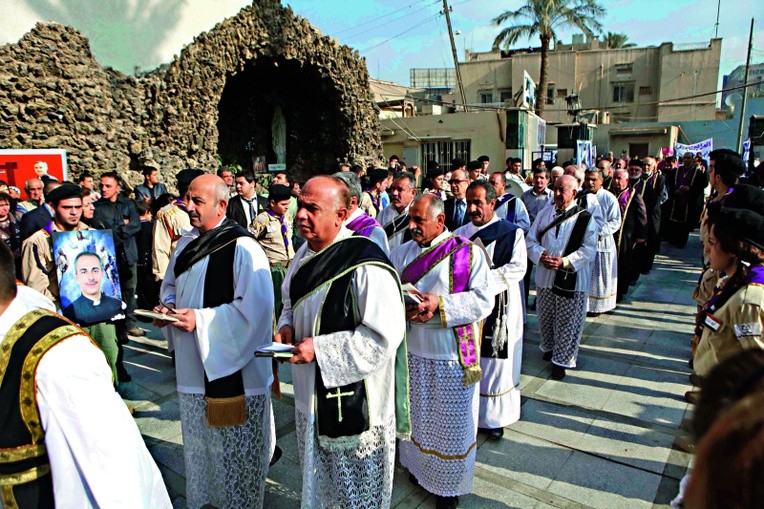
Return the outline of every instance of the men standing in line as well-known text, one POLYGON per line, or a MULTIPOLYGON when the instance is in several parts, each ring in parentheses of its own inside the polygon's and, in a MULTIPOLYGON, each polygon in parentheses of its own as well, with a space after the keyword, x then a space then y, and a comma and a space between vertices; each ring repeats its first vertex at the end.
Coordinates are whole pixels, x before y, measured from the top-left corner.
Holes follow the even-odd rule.
POLYGON ((585 184, 587 191, 597 202, 601 213, 597 218, 602 222, 597 226, 598 233, 597 250, 592 266, 591 282, 588 294, 587 316, 596 316, 616 308, 616 301, 618 268, 617 251, 613 235, 621 228, 621 215, 618 203, 613 194, 602 188, 603 180, 602 174, 599 168, 586 169, 585 184))
MULTIPOLYGON (((237 194, 234 183, 234 176, 233 172, 230 168, 225 166, 221 166, 216 172, 217 176, 221 178, 225 182, 229 189, 229 196, 234 198, 237 194)), ((183 198, 182 194, 180 198, 183 198)))
POLYGON ((540 346, 544 360, 552 361, 552 378, 561 381, 566 376, 566 368, 575 368, 579 345, 585 322, 587 296, 590 284, 591 264, 596 254, 597 240, 597 226, 590 213, 576 204, 575 199, 577 184, 575 178, 565 175, 556 180, 554 186, 554 207, 546 207, 539 214, 530 229, 527 240, 528 256, 537 265, 536 284, 538 291, 537 304, 541 341, 540 346))
POLYGON ((137 326, 134 315, 135 305, 135 292, 137 280, 137 262, 138 258, 137 237, 141 229, 140 219, 134 203, 121 195, 119 176, 114 172, 108 172, 101 175, 100 184, 102 198, 94 203, 95 210, 91 225, 97 229, 112 229, 114 239, 123 300, 126 305, 125 319, 116 322, 119 353, 117 368, 120 383, 132 380, 123 363, 124 352, 123 345, 128 342, 128 334, 135 336, 145 336, 145 331, 137 326))
POLYGON ((452 173, 449 183, 453 197, 444 201, 445 226, 448 230, 453 231, 457 228, 466 224, 469 222, 469 217, 466 211, 466 190, 469 185, 470 181, 465 171, 461 170, 455 170, 452 173))
POLYGON ((618 269, 617 302, 621 301, 623 297, 628 291, 633 271, 639 270, 633 257, 635 245, 645 243, 647 227, 647 214, 643 199, 638 193, 628 186, 629 181, 627 170, 619 169, 614 172, 613 179, 613 192, 617 198, 621 214, 621 226, 615 236, 618 253, 618 269))
POLYGON ((294 251, 292 243, 292 221, 287 215, 291 193, 290 189, 285 185, 275 184, 270 187, 268 196, 269 208, 257 216, 249 228, 263 249, 269 262, 274 292, 274 299, 275 317, 280 316, 281 308, 281 285, 284 279, 288 267, 294 256, 294 251))
POLYGON ((37 178, 31 178, 26 181, 24 189, 27 194, 27 200, 21 201, 18 204, 18 210, 24 214, 40 206, 44 202, 43 195, 43 182, 37 178))
POLYGON ((148 161, 144 166, 142 172, 144 179, 144 183, 137 186, 134 191, 136 199, 147 202, 151 202, 155 200, 163 194, 167 193, 167 189, 165 185, 159 182, 159 173, 158 164, 152 161, 148 161))
POLYGON ((480 362, 483 373, 480 383, 480 398, 479 427, 488 430, 490 440, 499 440, 503 435, 504 428, 520 419, 520 395, 519 386, 522 358, 523 314, 521 285, 525 272, 527 260, 524 232, 516 225, 501 219, 494 213, 496 197, 493 187, 484 182, 472 182, 467 191, 468 211, 472 222, 458 229, 453 233, 468 237, 472 241, 480 240, 490 258, 491 269, 488 281, 488 293, 494 297, 494 309, 482 326, 482 336, 480 362))
POLYGON ((528 213, 522 200, 511 194, 506 192, 506 177, 500 172, 494 172, 489 178, 489 183, 493 186, 496 196, 495 214, 501 218, 519 226, 526 233, 529 229, 531 224, 528 213))
MULTIPOLYGON (((530 224, 533 224, 540 211, 553 199, 553 195, 552 190, 548 187, 549 183, 549 171, 545 166, 541 165, 533 170, 533 183, 532 188, 524 192, 522 198, 523 203, 528 211, 530 224)), ((532 272, 534 263, 529 258, 524 279, 524 301, 527 306, 532 272)), ((535 302, 530 308, 535 310, 535 302)))
POLYGON ((57 315, 52 302, 30 287, 16 286, 13 256, 4 244, 0 242, 0 343, 9 356, 3 370, 3 418, 0 427, 0 447, 5 451, 25 451, 25 455, 4 455, 2 504, 6 507, 127 507, 151 509, 168 509, 172 507, 163 479, 126 407, 112 386, 112 374, 102 352, 83 331, 57 315), (29 478, 30 464, 34 470, 51 474, 29 478), (34 378, 27 378, 27 368, 34 378))
POLYGON ((493 298, 488 289, 489 266, 481 250, 466 239, 444 229, 445 217, 442 201, 436 196, 428 194, 416 197, 409 211, 412 239, 391 253, 391 260, 400 274, 402 282, 414 285, 422 302, 405 306, 408 323, 407 342, 409 354, 411 417, 412 429, 411 440, 400 442, 400 463, 410 471, 410 480, 436 496, 437 509, 457 507, 459 496, 471 492, 476 451, 476 439, 479 402, 478 389, 481 376, 480 359, 480 322, 491 314, 493 298))
POLYGON ((611 191, 612 177, 612 162, 605 158, 597 162, 597 168, 601 171, 603 178, 602 188, 607 191, 611 191))
POLYGON ((184 234, 171 258, 161 290, 161 303, 154 311, 172 315, 177 321, 156 321, 174 347, 180 417, 183 433, 187 503, 189 507, 213 506, 231 508, 262 508, 268 464, 275 442, 270 396, 272 373, 270 359, 254 357, 254 351, 271 341, 273 306, 269 265, 263 250, 247 232, 225 216, 228 199, 228 187, 220 177, 205 174, 194 179, 187 193, 187 207, 193 229, 184 234))
POLYGON ((674 169, 666 182, 669 198, 666 204, 668 215, 665 239, 671 244, 679 248, 683 248, 687 242, 690 232, 698 226, 703 204, 703 194, 708 182, 708 175, 697 166, 692 153, 687 152, 682 157, 682 166, 674 169))
POLYGON ((389 251, 387 236, 384 230, 378 222, 362 210, 359 206, 359 200, 361 199, 362 193, 360 182, 357 176, 351 172, 338 172, 332 175, 346 184, 349 191, 349 199, 348 214, 343 224, 357 235, 368 238, 378 245, 388 255, 389 251))
POLYGON ((661 223, 662 204, 667 198, 665 183, 665 177, 658 172, 656 162, 653 157, 647 156, 643 161, 644 169, 630 163, 630 184, 642 197, 646 207, 648 224, 646 242, 638 247, 636 253, 637 265, 636 270, 637 274, 648 274, 652 268, 655 257, 659 250, 659 238, 661 223))
POLYGON ((237 195, 231 198, 228 203, 228 207, 226 213, 227 217, 235 222, 245 229, 249 227, 257 215, 261 212, 267 209, 267 204, 265 199, 260 197, 256 194, 256 185, 254 173, 247 171, 235 175, 235 188, 237 195))
POLYGON ((377 219, 384 229, 388 242, 391 251, 411 239, 410 233, 408 229, 408 222, 409 218, 408 213, 409 207, 416 194, 416 177, 410 172, 403 171, 397 174, 390 189, 391 199, 391 204, 381 212, 377 219))
POLYGON ((295 345, 291 359, 295 393, 295 417, 303 480, 302 507, 390 507, 393 481, 396 431, 408 434, 408 381, 406 376, 403 307, 397 275, 383 251, 375 243, 344 228, 349 198, 346 186, 334 177, 320 176, 309 180, 302 189, 296 223, 306 244, 297 251, 282 288, 284 306, 278 325, 277 341, 295 345))

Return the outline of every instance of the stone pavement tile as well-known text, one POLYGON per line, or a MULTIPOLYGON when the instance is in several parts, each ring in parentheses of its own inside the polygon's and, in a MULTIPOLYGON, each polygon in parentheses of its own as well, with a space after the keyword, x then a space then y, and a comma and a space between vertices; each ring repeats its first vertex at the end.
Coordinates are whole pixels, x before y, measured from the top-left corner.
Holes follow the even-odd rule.
POLYGON ((607 411, 637 418, 646 422, 672 427, 678 426, 688 405, 683 399, 684 392, 690 389, 686 373, 684 373, 633 365, 627 371, 620 382, 622 390, 613 391, 607 401, 606 405, 607 411))
POLYGON ((298 446, 296 438, 296 433, 293 431, 284 436, 277 437, 277 444, 282 450, 282 458, 286 458, 298 464, 299 464, 299 455, 298 446))
POLYGON ((578 358, 578 368, 568 370, 566 378, 560 382, 550 379, 544 382, 535 394, 545 398, 584 408, 601 409, 611 396, 612 391, 623 388, 619 385, 620 378, 628 369, 628 364, 616 360, 588 355, 582 351, 578 358))
POLYGON ((548 488, 549 492, 590 507, 607 509, 620 508, 651 508, 662 476, 580 452, 573 452, 561 468, 557 471, 553 481, 548 488))
POLYGON ((487 443, 477 449, 477 463, 482 468, 496 475, 507 477, 543 491, 550 485, 558 466, 563 465, 573 453, 570 449, 508 429, 505 433, 503 440, 493 443, 487 443))
POLYGON ((181 427, 179 415, 179 407, 177 401, 169 400, 158 405, 155 403, 151 403, 141 406, 141 409, 134 414, 134 418, 142 435, 161 440, 172 442, 178 444, 182 444, 181 427))
POLYGON ((485 481, 476 475, 473 486, 472 493, 460 497, 460 507, 469 508, 492 509, 521 509, 532 508, 545 509, 555 507, 536 500, 536 499, 517 492, 500 485, 485 481))
MULTIPOLYGON (((157 439, 153 444, 148 446, 149 452, 159 466, 163 467, 177 474, 185 479, 185 466, 182 445, 157 439)), ((185 495, 185 485, 180 488, 180 494, 185 495)))
POLYGON ((302 480, 299 462, 295 462, 283 455, 281 460, 270 468, 267 481, 263 507, 270 509, 292 509, 300 506, 302 484, 302 480))
MULTIPOLYGON (((520 420, 510 425, 507 429, 532 437, 549 441, 572 448, 578 447, 585 438, 585 433, 596 417, 591 413, 576 407, 555 404, 543 401, 527 398, 522 406, 520 420)), ((487 442, 483 447, 491 447, 491 443, 487 442)))
MULTIPOLYGON (((427 505, 423 505, 423 501, 426 501, 430 495, 424 490, 413 485, 408 478, 408 471, 404 468, 396 461, 394 476, 392 497, 391 498, 391 508, 401 509, 405 509, 421 507, 427 507, 427 505)), ((432 505, 434 508, 434 497, 432 497, 432 505)))
POLYGON ((293 430, 294 428, 293 424, 295 420, 294 410, 294 406, 285 402, 284 400, 278 400, 272 397, 271 399, 277 436, 286 429, 293 430))
POLYGON ((138 377, 129 382, 118 383, 117 391, 126 403, 136 408, 140 408, 142 406, 154 401, 160 397, 159 394, 148 389, 143 386, 139 377, 138 377))

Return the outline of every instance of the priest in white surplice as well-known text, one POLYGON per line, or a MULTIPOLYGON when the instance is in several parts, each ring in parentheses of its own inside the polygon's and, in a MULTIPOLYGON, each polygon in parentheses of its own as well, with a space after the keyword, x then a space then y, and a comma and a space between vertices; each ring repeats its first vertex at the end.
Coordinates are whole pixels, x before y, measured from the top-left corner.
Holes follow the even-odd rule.
POLYGON ((454 233, 466 237, 474 242, 479 239, 490 258, 491 269, 488 282, 488 293, 494 297, 494 309, 483 325, 480 362, 483 373, 480 383, 480 400, 479 427, 487 430, 491 440, 499 440, 503 435, 503 428, 519 420, 521 400, 519 386, 522 358, 523 323, 521 282, 525 274, 527 263, 527 255, 523 230, 519 226, 498 217, 494 212, 496 200, 495 187, 484 181, 475 181, 467 188, 467 210, 471 222, 457 229, 454 233))
POLYGON ((617 200, 613 194, 602 188, 603 178, 601 170, 595 166, 586 170, 585 185, 587 191, 597 202, 600 212, 598 216, 593 216, 598 223, 598 235, 597 252, 592 265, 592 273, 588 299, 587 310, 588 316, 596 316, 616 308, 617 280, 617 250, 613 236, 619 229, 621 225, 621 214, 617 200))
POLYGON ((345 172, 336 172, 333 176, 345 183, 349 191, 349 203, 347 216, 343 223, 345 227, 349 229, 357 235, 368 238, 375 243, 388 255, 390 251, 386 233, 377 220, 368 215, 364 210, 359 207, 360 201, 363 194, 360 182, 357 176, 351 172, 347 171, 345 172))
POLYGON ((3 381, 0 393, 0 454, 3 464, 1 507, 54 507, 80 509, 122 507, 153 509, 168 509, 172 506, 160 473, 123 401, 114 389, 111 370, 103 353, 89 336, 56 313, 53 301, 27 286, 16 286, 13 254, 0 242, 0 345, 7 356, 0 371, 3 381), (23 376, 22 366, 34 373, 34 378, 30 380, 23 376))
POLYGON ((543 359, 552 362, 552 379, 561 380, 566 376, 566 368, 575 368, 579 345, 585 323, 587 299, 591 273, 591 264, 596 253, 597 237, 596 221, 591 214, 575 203, 577 184, 575 177, 564 175, 555 180, 553 206, 547 206, 539 213, 530 230, 526 241, 529 259, 537 264, 536 285, 538 290, 537 305, 543 359))
POLYGON ((391 202, 389 206, 382 210, 377 219, 384 229, 387 236, 390 252, 411 238, 408 228, 408 213, 409 207, 416 194, 416 177, 411 173, 403 171, 398 173, 395 177, 391 186, 387 191, 391 198, 391 202))
POLYGON ((262 506, 267 468, 276 441, 270 399, 272 376, 271 361, 266 358, 254 358, 254 352, 259 346, 270 343, 272 331, 273 293, 268 260, 261 247, 244 229, 225 217, 229 189, 222 179, 213 175, 202 175, 193 180, 187 192, 187 208, 193 228, 182 236, 170 260, 160 294, 162 304, 155 311, 173 315, 177 322, 157 321, 174 347, 186 473, 186 501, 189 508, 197 508, 209 504, 222 508, 250 508, 262 506))
POLYGON ((409 210, 412 239, 391 253, 391 260, 400 274, 402 282, 414 285, 423 299, 422 303, 407 306, 409 358, 412 426, 411 440, 400 442, 400 462, 410 471, 412 481, 437 496, 436 507, 456 507, 458 496, 471 492, 475 459, 479 401, 477 389, 481 374, 479 358, 481 321, 489 315, 493 307, 493 298, 488 289, 489 265, 479 247, 445 229, 445 215, 443 201, 433 193, 416 197, 409 210))
POLYGON ((404 343, 405 327, 404 308, 397 274, 383 251, 366 237, 356 235, 344 225, 349 199, 347 187, 335 177, 319 176, 308 181, 301 192, 295 224, 306 242, 297 252, 282 286, 284 307, 278 325, 277 341, 295 345, 291 359, 295 399, 296 432, 302 469, 302 507, 389 508, 391 501, 395 451, 396 430, 406 437, 409 433, 407 368, 404 343))

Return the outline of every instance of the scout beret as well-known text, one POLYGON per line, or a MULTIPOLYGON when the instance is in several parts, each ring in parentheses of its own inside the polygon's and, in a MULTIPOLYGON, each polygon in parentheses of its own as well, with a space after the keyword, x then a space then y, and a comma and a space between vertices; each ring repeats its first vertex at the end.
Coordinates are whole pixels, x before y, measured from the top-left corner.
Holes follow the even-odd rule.
POLYGON ((723 208, 720 213, 716 224, 717 228, 728 229, 732 234, 737 239, 751 243, 760 249, 764 249, 764 216, 750 210, 742 209, 733 209, 723 208))
POLYGON ((746 184, 736 184, 730 193, 724 196, 721 201, 725 208, 747 209, 764 216, 764 191, 758 187, 746 184))
POLYGON ((184 169, 177 173, 176 177, 177 181, 177 185, 180 187, 189 187, 192 181, 197 177, 206 173, 202 170, 198 169, 192 169, 184 169))
POLYGON ((269 187, 268 192, 268 200, 273 200, 277 202, 285 200, 290 199, 291 195, 290 187, 282 184, 274 184, 269 187))
POLYGON ((75 184, 69 183, 65 183, 50 191, 46 196, 46 202, 57 202, 66 199, 74 198, 82 196, 82 188, 75 184))
POLYGON ((474 161, 470 161, 467 165, 467 169, 469 170, 482 169, 482 163, 478 160, 472 160, 474 161))

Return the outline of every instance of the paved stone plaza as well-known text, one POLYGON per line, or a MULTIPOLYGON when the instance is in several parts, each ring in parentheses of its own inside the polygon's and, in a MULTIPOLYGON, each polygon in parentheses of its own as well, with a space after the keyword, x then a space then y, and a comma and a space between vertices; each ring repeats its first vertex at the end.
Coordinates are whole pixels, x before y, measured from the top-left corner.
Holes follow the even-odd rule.
MULTIPOLYGON (((536 315, 529 312, 525 342, 521 387, 523 399, 521 421, 509 427, 500 443, 487 442, 485 435, 479 435, 473 494, 461 498, 460 508, 585 508, 666 507, 674 495, 692 457, 671 447, 677 428, 689 409, 682 396, 689 387, 687 379, 694 306, 690 297, 696 281, 700 243, 694 235, 685 250, 677 250, 664 245, 651 274, 642 278, 614 313, 587 320, 576 370, 570 370, 562 382, 553 381, 548 363, 541 360, 536 315)), ((120 386, 119 391, 136 408, 135 419, 162 472, 176 507, 185 507, 185 481, 181 432, 173 367, 158 329, 143 325, 151 330, 146 338, 134 338, 127 347, 126 360, 134 381, 120 386)), ((291 379, 288 364, 281 367, 282 401, 273 400, 278 441, 285 455, 270 471, 264 506, 270 509, 299 507, 301 481, 295 433, 291 379)), ((405 471, 397 469, 392 506, 401 509, 434 507, 434 498, 409 483, 405 471)))

